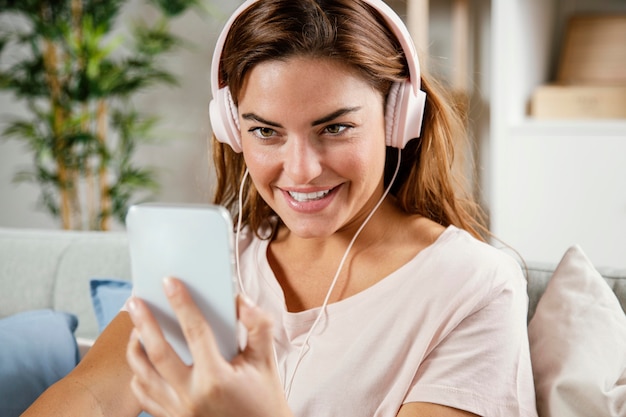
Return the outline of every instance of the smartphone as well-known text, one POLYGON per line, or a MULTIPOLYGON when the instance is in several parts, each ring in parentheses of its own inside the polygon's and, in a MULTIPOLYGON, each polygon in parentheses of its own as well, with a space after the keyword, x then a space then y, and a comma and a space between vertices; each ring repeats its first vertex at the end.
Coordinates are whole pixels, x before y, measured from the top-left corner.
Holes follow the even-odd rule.
POLYGON ((183 282, 206 319, 215 335, 221 354, 229 361, 238 353, 236 305, 236 291, 233 223, 229 212, 223 207, 216 205, 174 205, 146 203, 131 206, 126 217, 126 225, 129 244, 133 290, 134 295, 144 300, 159 323, 166 339, 184 362, 189 366, 193 361, 181 328, 164 292, 162 283, 165 277, 175 277, 183 282))

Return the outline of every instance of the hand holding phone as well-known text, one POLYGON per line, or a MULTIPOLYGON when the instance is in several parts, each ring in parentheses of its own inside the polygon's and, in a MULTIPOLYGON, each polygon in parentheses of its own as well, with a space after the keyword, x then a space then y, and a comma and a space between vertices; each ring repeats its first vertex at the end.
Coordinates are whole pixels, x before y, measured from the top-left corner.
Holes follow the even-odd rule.
POLYGON ((144 300, 159 323, 166 339, 185 363, 189 365, 193 361, 180 326, 163 290, 162 284, 164 277, 175 277, 183 282, 214 332, 221 354, 229 361, 238 353, 236 308, 235 301, 236 291, 233 240, 233 224, 229 213, 225 208, 215 205, 169 205, 149 203, 131 206, 126 217, 134 295, 144 300))

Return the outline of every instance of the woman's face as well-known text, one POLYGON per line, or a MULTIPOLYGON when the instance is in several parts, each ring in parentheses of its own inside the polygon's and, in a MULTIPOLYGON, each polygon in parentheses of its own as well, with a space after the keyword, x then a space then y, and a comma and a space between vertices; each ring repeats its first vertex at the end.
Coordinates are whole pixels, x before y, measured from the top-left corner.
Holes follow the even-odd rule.
POLYGON ((383 97, 352 69, 339 61, 297 57, 286 60, 267 61, 257 65, 246 75, 239 98, 238 108, 242 137, 243 154, 251 177, 259 193, 293 233, 303 238, 326 237, 349 226, 358 227, 382 195, 385 158, 385 134, 383 97))

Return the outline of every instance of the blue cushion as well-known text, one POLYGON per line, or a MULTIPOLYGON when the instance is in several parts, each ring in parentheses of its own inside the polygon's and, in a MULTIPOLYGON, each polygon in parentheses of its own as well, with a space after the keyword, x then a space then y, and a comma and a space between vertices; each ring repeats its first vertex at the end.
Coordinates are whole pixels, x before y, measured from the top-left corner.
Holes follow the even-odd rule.
POLYGON ((0 320, 0 415, 4 417, 18 416, 49 386, 69 373, 79 361, 79 353, 74 334, 79 321, 74 314, 49 310, 36 310, 16 314, 0 320))
POLYGON ((118 313, 132 293, 132 283, 128 281, 115 279, 91 279, 90 284, 92 302, 100 333, 118 313))

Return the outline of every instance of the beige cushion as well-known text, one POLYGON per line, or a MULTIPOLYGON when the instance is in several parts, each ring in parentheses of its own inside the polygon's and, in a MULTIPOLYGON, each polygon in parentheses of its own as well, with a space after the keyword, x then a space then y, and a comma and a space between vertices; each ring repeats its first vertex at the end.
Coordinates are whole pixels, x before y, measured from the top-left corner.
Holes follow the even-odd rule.
POLYGON ((607 283, 595 269, 580 247, 574 246, 568 250, 557 267, 544 293, 538 303, 536 311, 529 325, 530 346, 536 390, 539 417, 612 416, 626 416, 626 317, 616 296, 607 283))

